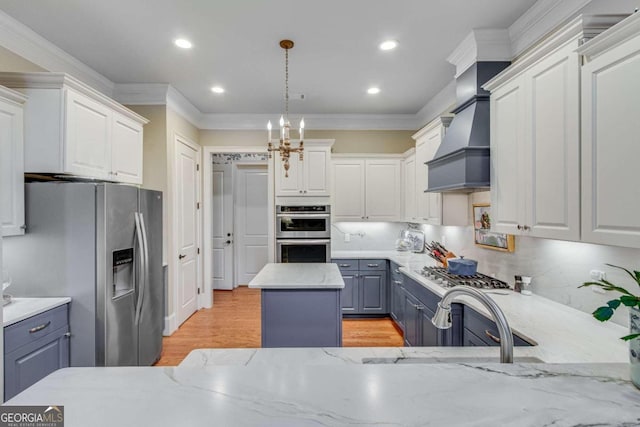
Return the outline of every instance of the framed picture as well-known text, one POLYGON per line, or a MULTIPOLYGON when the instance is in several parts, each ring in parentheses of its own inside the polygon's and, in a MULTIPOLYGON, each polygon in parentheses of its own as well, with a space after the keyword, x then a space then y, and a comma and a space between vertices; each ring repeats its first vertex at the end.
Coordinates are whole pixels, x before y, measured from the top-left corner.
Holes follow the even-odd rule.
POLYGON ((491 231, 491 223, 492 221, 490 204, 473 204, 473 212, 474 234, 475 244, 480 247, 507 252, 514 252, 515 248, 515 236, 508 234, 498 233, 491 231))

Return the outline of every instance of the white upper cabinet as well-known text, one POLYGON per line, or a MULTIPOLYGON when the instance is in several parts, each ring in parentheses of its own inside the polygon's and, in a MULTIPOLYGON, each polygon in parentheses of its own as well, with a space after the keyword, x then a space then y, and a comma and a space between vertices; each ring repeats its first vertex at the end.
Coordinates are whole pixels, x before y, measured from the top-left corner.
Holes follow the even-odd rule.
POLYGON ((148 121, 125 107, 68 75, 61 73, 0 73, 0 83, 18 90, 28 96, 29 101, 25 106, 25 136, 24 157, 25 171, 29 173, 62 174, 126 183, 142 184, 142 161, 143 127, 148 121))
POLYGON ((587 242, 640 248, 640 180, 638 170, 638 160, 640 156, 640 104, 638 100, 640 89, 640 13, 636 13, 582 46, 579 51, 586 57, 582 70, 582 239, 587 242))
POLYGON ((409 154, 405 153, 406 157, 403 161, 403 183, 402 181, 404 201, 403 205, 404 207, 403 217, 406 222, 417 222, 417 213, 416 198, 417 194, 416 187, 416 179, 415 175, 416 171, 415 163, 416 163, 415 149, 411 149, 409 154))
POLYGON ((388 157, 384 156, 367 158, 363 157, 339 156, 332 161, 333 167, 332 179, 333 185, 332 213, 334 221, 400 221, 402 217, 402 199, 401 195, 402 187, 401 160, 399 156, 388 157))
POLYGON ((275 163, 276 171, 276 196, 330 196, 330 176, 331 150, 334 140, 304 141, 303 161, 299 161, 299 154, 291 154, 289 161, 289 166, 288 177, 285 176, 285 172, 282 160, 278 152, 273 153, 276 159, 275 163))
POLYGON ((580 240, 580 197, 580 59, 576 51, 587 32, 589 22, 586 17, 579 17, 562 28, 489 82, 484 87, 491 92, 491 177, 492 227, 496 232, 566 240, 580 240))
POLYGON ((0 215, 2 231, 2 236, 12 236, 24 234, 25 217, 24 212, 24 173, 23 150, 23 104, 26 99, 22 94, 0 86, 0 215))
POLYGON ((412 136, 416 141, 415 168, 415 181, 414 188, 416 203, 416 211, 415 222, 437 225, 455 225, 464 226, 469 224, 469 213, 468 198, 465 194, 448 194, 425 192, 428 185, 428 167, 425 163, 433 159, 446 133, 446 129, 452 120, 452 116, 444 116, 436 119, 412 136))

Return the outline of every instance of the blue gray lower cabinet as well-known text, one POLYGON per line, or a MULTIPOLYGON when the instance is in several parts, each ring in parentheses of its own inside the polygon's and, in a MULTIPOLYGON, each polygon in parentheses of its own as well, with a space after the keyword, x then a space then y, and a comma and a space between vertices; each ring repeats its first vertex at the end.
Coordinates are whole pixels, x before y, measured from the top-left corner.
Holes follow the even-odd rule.
POLYGON ((341 271, 345 286, 342 292, 342 313, 346 315, 365 316, 389 315, 389 289, 387 260, 375 259, 334 259, 333 263, 337 264, 341 271))
POLYGON ((462 321, 463 309, 460 304, 452 304, 452 328, 445 330, 438 329, 430 322, 441 298, 411 278, 403 276, 402 298, 401 302, 404 324, 404 338, 405 346, 462 346, 462 321))
MULTIPOLYGON (((467 306, 464 306, 463 337, 463 346, 499 346, 500 342, 498 330, 495 322, 489 319, 467 306)), ((531 346, 532 344, 514 334, 513 336, 514 342, 514 346, 531 346)))
POLYGON ((389 285, 390 289, 389 293, 390 297, 390 316, 404 332, 404 311, 403 296, 404 292, 403 281, 403 276, 399 269, 399 265, 393 262, 390 262, 390 278, 389 285))
POLYGON ((342 332, 341 289, 262 289, 261 294, 262 321, 261 326, 263 348, 286 347, 342 347, 342 332))
POLYGON ((4 328, 4 397, 5 401, 9 399, 54 371, 69 366, 69 336, 68 303, 26 319, 4 328))

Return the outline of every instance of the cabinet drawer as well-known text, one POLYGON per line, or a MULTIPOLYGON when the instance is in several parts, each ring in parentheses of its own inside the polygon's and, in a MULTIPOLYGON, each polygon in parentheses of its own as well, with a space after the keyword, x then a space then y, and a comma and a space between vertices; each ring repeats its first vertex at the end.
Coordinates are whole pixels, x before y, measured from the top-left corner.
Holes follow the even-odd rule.
POLYGON ((340 271, 357 271, 359 267, 358 266, 358 260, 356 259, 333 259, 332 262, 338 265, 340 271))
POLYGON ((4 328, 4 352, 8 353, 17 349, 27 344, 32 343, 68 325, 68 303, 29 318, 4 328))
MULTIPOLYGON (((490 337, 500 338, 497 326, 493 321, 465 305, 464 308, 464 345, 481 345, 480 342, 487 346, 500 346, 499 342, 490 337), (472 342, 477 342, 474 344, 469 344, 470 340, 472 342)), ((513 336, 514 346, 531 346, 532 344, 514 334, 513 336)))
POLYGON ((378 271, 387 269, 387 261, 383 259, 360 259, 359 262, 359 271, 378 271))

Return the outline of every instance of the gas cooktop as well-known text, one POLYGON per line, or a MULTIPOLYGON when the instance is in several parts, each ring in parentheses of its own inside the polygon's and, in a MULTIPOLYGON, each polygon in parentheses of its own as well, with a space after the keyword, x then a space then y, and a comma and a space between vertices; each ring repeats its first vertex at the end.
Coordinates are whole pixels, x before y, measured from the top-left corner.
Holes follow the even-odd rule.
POLYGON ((418 271, 421 275, 439 284, 444 287, 465 286, 469 286, 481 289, 510 289, 510 287, 507 283, 486 275, 478 273, 472 276, 462 276, 448 273, 447 269, 443 267, 425 267, 420 271, 418 271))

